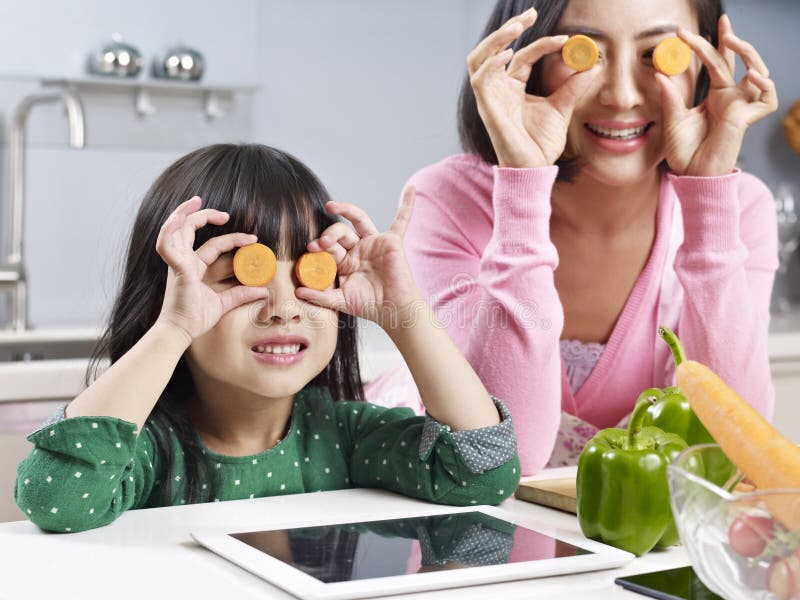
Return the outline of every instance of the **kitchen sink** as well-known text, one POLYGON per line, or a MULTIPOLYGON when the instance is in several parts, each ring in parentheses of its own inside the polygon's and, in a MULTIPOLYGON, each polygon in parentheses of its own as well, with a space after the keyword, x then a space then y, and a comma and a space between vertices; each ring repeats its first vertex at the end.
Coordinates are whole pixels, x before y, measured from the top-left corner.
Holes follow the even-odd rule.
POLYGON ((45 328, 22 331, 0 331, 0 363, 38 361, 89 358, 101 333, 99 329, 89 328, 45 328))

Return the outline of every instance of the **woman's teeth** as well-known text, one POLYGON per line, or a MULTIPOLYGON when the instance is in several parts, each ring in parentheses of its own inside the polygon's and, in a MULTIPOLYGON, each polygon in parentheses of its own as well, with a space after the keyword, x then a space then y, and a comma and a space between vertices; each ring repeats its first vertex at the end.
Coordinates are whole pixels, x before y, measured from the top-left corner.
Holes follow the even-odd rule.
POLYGON ((257 346, 252 349, 258 353, 285 354, 298 354, 301 348, 301 344, 292 344, 294 345, 266 346, 257 346))
POLYGON ((598 136, 613 139, 631 139, 643 135, 647 129, 648 125, 641 126, 641 127, 621 129, 610 129, 587 124, 586 127, 598 136))

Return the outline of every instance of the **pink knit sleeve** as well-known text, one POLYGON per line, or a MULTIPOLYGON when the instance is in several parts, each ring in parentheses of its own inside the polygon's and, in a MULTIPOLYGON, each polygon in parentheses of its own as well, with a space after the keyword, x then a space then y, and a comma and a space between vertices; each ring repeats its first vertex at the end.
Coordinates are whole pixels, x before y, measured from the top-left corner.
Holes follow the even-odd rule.
POLYGON ((406 240, 407 253, 416 280, 431 300, 438 316, 491 393, 504 401, 511 412, 516 431, 523 475, 533 475, 546 465, 552 451, 560 421, 561 399, 561 368, 558 342, 563 324, 563 310, 554 285, 554 271, 557 265, 557 252, 549 237, 550 195, 557 172, 557 167, 535 169, 493 169, 491 209, 483 220, 470 209, 489 201, 488 197, 458 198, 458 202, 442 201, 441 195, 452 191, 428 175, 411 180, 417 189, 418 199, 406 240))
POLYGON ((768 360, 768 335, 770 298, 777 264, 777 232, 773 198, 768 188, 757 178, 737 171, 729 175, 716 177, 669 177, 680 201, 684 223, 684 242, 676 254, 675 269, 684 290, 684 299, 678 325, 678 332, 688 357, 708 365, 763 416, 771 420, 775 395, 768 360))

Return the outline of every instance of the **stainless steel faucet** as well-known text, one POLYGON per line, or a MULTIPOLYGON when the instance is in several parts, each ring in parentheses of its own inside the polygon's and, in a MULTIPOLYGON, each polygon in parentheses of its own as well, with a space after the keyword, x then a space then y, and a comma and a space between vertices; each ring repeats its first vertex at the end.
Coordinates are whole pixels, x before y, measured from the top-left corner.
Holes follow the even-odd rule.
POLYGON ((13 122, 10 141, 10 251, 5 265, 0 265, 0 290, 12 292, 11 322, 4 328, 20 331, 28 328, 28 307, 26 275, 23 260, 24 191, 25 175, 25 127, 30 110, 34 105, 47 102, 62 101, 66 107, 69 126, 69 146, 80 150, 85 144, 85 129, 83 108, 79 97, 73 90, 61 89, 33 94, 23 98, 15 112, 13 122))

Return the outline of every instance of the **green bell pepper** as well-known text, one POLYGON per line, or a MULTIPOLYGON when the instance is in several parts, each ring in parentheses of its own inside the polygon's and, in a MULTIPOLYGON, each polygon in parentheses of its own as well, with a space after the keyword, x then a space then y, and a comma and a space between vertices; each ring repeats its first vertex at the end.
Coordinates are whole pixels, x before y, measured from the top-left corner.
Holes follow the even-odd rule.
MULTIPOLYGON (((668 387, 664 389, 654 388, 645 389, 640 395, 636 403, 650 396, 656 400, 648 409, 643 422, 643 426, 655 426, 666 432, 677 434, 690 446, 707 443, 715 443, 714 439, 692 410, 688 401, 678 387, 668 387)), ((735 467, 722 453, 713 464, 705 464, 706 478, 721 487, 735 471, 735 467)), ((686 360, 685 353, 675 333, 666 327, 660 326, 658 330, 659 335, 670 347, 676 367, 686 360)))
POLYGON ((576 485, 579 523, 584 535, 641 556, 657 545, 664 547, 677 543, 679 538, 671 510, 666 468, 668 464, 688 445, 681 437, 652 426, 642 427, 647 410, 655 403, 654 397, 646 397, 636 405, 627 430, 614 428, 601 430, 587 443, 579 458, 576 485))

